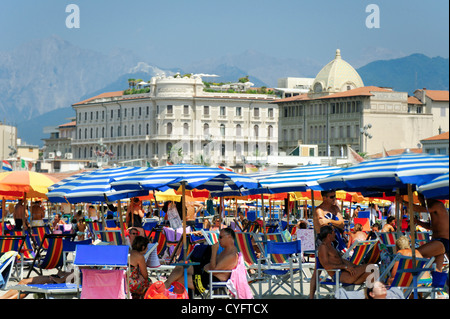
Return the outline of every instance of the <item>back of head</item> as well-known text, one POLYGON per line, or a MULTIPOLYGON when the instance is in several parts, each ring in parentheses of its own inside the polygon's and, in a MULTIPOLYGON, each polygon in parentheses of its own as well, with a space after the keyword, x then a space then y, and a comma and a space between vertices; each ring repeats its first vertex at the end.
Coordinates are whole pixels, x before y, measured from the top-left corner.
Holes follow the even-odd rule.
POLYGON ((136 236, 132 244, 132 249, 137 251, 141 251, 148 246, 149 241, 148 238, 141 236, 136 236))
POLYGON ((363 228, 361 224, 359 223, 358 223, 354 225, 354 230, 355 232, 362 231, 363 228))
POLYGON ((236 236, 234 230, 232 228, 229 227, 225 228, 224 228, 221 230, 228 234, 234 239, 232 240, 236 240, 236 236))
POLYGON ((409 239, 405 236, 400 236, 396 241, 396 246, 397 250, 409 249, 410 247, 409 239))

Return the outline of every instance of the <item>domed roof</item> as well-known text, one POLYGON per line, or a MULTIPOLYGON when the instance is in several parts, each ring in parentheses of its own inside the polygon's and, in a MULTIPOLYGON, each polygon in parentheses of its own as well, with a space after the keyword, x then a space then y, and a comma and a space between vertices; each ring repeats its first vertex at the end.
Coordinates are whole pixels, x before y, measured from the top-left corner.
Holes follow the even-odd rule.
POLYGON ((317 75, 311 88, 311 93, 325 94, 328 93, 335 93, 349 90, 364 86, 362 79, 352 66, 341 58, 340 50, 337 48, 335 59, 330 62, 325 66, 322 69, 317 75))

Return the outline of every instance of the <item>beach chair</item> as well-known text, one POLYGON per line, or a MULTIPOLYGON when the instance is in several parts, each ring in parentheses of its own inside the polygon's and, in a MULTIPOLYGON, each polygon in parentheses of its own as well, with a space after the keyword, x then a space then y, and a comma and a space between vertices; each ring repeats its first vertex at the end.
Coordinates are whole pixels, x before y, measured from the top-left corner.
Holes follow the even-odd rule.
MULTIPOLYGON (((77 245, 74 262, 76 273, 82 266, 81 299, 123 299, 130 296, 128 287, 129 277, 129 247, 124 245, 77 245), (92 267, 101 267, 104 269, 92 269, 92 267)), ((79 281, 77 281, 77 287, 79 287, 79 281)))
POLYGON ((89 230, 90 233, 93 238, 97 238, 101 240, 100 235, 96 235, 95 232, 103 231, 104 229, 104 227, 102 223, 97 221, 88 221, 87 223, 89 230))
POLYGON ((100 239, 103 243, 107 243, 110 245, 122 245, 122 232, 119 230, 106 230, 102 231, 96 231, 94 232, 96 236, 100 238, 100 239))
POLYGON ((355 241, 349 248, 343 256, 343 257, 351 262, 356 265, 360 265, 364 263, 366 257, 369 252, 375 245, 378 241, 379 240, 370 240, 366 241, 355 241))
MULTIPOLYGON (((266 294, 273 295, 278 289, 282 289, 293 297, 296 294, 303 294, 303 275, 301 253, 301 241, 281 242, 270 240, 265 245, 266 263, 264 269, 262 269, 262 280, 267 280, 269 284, 269 288, 266 294), (300 290, 295 289, 295 285, 294 274, 299 274, 299 278, 300 290), (287 285, 291 288, 289 289, 283 286, 287 285), (295 261, 295 268, 294 265, 294 259, 295 261)), ((261 262, 262 258, 258 261, 261 262)))
POLYGON ((394 256, 396 253, 396 243, 395 243, 398 237, 396 232, 376 232, 376 234, 382 245, 381 248, 385 250, 389 255, 394 256))
POLYGON ((209 299, 221 299, 225 298, 242 299, 253 299, 253 294, 250 287, 248 283, 248 278, 244 260, 242 253, 239 253, 237 266, 231 270, 212 270, 208 271, 209 275, 209 286, 208 295, 209 299), (213 282, 213 276, 219 273, 231 273, 229 281, 224 282, 213 282))
POLYGON ((430 272, 435 269, 431 267, 434 261, 434 257, 429 259, 423 258, 416 258, 416 265, 413 270, 412 257, 396 254, 394 258, 386 269, 381 274, 379 280, 382 282, 386 283, 390 276, 392 269, 397 262, 398 264, 397 271, 390 286, 392 287, 396 287, 402 290, 406 299, 409 297, 412 292, 416 293, 421 291, 430 291, 431 278, 421 279, 426 272, 430 272), (422 288, 418 287, 422 286, 422 288))
MULTIPOLYGON (((316 295, 319 299, 321 295, 332 295, 339 296, 339 289, 342 288, 353 290, 357 288, 358 285, 341 283, 340 280, 341 269, 329 269, 327 272, 320 263, 319 259, 316 256, 316 295), (329 276, 328 271, 332 271, 335 273, 333 278, 329 276)), ((365 259, 369 251, 374 247, 378 240, 372 240, 370 241, 357 241, 353 244, 342 257, 356 265, 361 265, 365 259)), ((359 285, 360 290, 364 285, 359 285)))
POLYGON ((18 254, 16 251, 10 251, 3 253, 0 257, 0 290, 6 290, 10 278, 13 270, 15 261, 18 254))
MULTIPOLYGON (((415 238, 416 248, 417 248, 429 242, 430 241, 431 233, 429 232, 416 232, 416 240, 415 238)), ((411 233, 406 234, 409 238, 412 243, 411 237, 411 233)))
POLYGON ((217 229, 217 231, 210 231, 202 229, 201 232, 205 240, 208 245, 213 245, 218 242, 219 234, 220 233, 217 229))
MULTIPOLYGON (((30 233, 32 240, 35 244, 35 249, 37 249, 40 247, 43 240, 45 234, 51 234, 51 231, 49 226, 45 225, 44 226, 40 226, 32 227, 30 233)), ((42 246, 45 251, 48 247, 48 243, 46 240, 42 246)))
POLYGON ((68 239, 63 239, 63 267, 64 271, 67 271, 69 260, 68 255, 70 254, 74 254, 78 245, 89 245, 93 243, 92 239, 89 238, 84 240, 78 241, 76 241, 68 239))
POLYGON ((25 265, 29 267, 32 263, 36 255, 30 237, 26 231, 12 231, 8 231, 5 239, 1 243, 2 247, 1 250, 2 252, 10 250, 13 250, 18 252, 17 260, 16 261, 14 274, 13 278, 20 280, 24 279, 23 278, 23 274, 25 265), (11 241, 7 240, 8 237, 12 239, 11 241))
POLYGON ((154 228, 158 226, 158 224, 155 220, 155 222, 146 222, 144 223, 142 229, 143 227, 146 236, 148 237, 151 233, 151 232, 154 228))
POLYGON ((55 269, 53 268, 61 269, 63 265, 63 239, 69 239, 73 240, 76 235, 74 234, 46 234, 41 245, 36 252, 35 258, 34 258, 27 276, 29 278, 32 271, 36 272, 38 275, 42 275, 42 270, 45 269, 55 269), (47 239, 49 246, 44 255, 43 243, 47 239))

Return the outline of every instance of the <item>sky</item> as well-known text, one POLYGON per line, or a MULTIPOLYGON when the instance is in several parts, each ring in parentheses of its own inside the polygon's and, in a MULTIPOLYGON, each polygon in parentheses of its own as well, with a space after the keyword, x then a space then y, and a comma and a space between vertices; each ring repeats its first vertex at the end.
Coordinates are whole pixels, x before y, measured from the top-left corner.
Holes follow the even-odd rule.
POLYGON ((9 51, 31 40, 40 39, 56 35, 80 47, 107 53, 116 48, 132 50, 146 62, 164 68, 182 67, 206 59, 238 54, 251 50, 276 58, 309 59, 325 64, 333 59, 335 51, 339 48, 344 59, 357 68, 373 60, 396 58, 420 52, 430 57, 439 56, 449 58, 449 0, 443 0, 324 0, 320 1, 302 0, 229 0, 225 1, 203 0, 49 0, 0 0, 0 52, 9 51), (66 19, 75 17, 75 11, 65 9, 74 3, 79 10, 79 28, 69 28, 66 19))

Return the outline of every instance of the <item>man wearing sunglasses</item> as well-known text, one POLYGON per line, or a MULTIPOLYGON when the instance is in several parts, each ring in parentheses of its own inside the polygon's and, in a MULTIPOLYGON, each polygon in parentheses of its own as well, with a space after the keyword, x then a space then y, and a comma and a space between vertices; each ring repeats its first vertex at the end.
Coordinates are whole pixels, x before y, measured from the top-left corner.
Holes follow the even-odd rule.
MULTIPOLYGON (((342 230, 344 229, 344 220, 341 213, 340 209, 336 203, 336 192, 333 190, 321 191, 321 193, 323 202, 316 208, 313 214, 313 218, 314 230, 317 238, 320 233, 320 230, 322 226, 330 225, 342 230)), ((310 289, 310 294, 309 298, 313 300, 316 287, 315 280, 311 280, 310 289)), ((322 244, 321 240, 316 238, 316 250, 322 244)), ((312 278, 315 278, 316 274, 316 268, 313 273, 312 278)))

